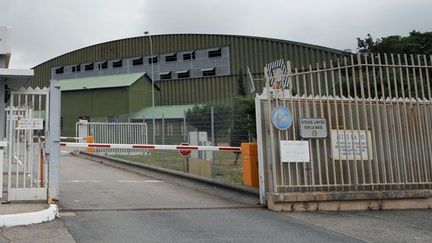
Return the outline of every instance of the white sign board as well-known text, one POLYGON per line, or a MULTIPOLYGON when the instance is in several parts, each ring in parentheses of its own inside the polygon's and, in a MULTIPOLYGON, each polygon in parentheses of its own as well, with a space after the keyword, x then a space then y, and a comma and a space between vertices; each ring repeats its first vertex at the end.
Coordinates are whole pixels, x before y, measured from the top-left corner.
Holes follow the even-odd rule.
POLYGON ((281 161, 284 162, 310 162, 309 145, 309 141, 297 141, 285 140, 281 140, 280 143, 280 149, 281 161))
POLYGON ((327 130, 327 126, 326 119, 324 118, 301 118, 299 120, 300 136, 303 138, 326 138, 328 134, 327 130))
POLYGON ((331 130, 332 157, 333 159, 338 160, 364 160, 373 159, 372 152, 372 145, 371 132, 364 130, 331 130))
POLYGON ((41 118, 35 118, 31 119, 23 119, 17 120, 17 124, 16 129, 19 130, 42 130, 43 128, 43 119, 41 118))

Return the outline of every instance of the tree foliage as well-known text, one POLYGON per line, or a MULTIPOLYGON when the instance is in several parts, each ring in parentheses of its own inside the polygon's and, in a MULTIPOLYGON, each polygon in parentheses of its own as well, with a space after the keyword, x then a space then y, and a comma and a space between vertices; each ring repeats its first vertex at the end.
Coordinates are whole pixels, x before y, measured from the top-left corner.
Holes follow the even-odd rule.
POLYGON ((246 94, 246 90, 244 82, 244 76, 242 70, 240 70, 238 76, 237 81, 237 85, 238 95, 241 96, 245 96, 246 94))
POLYGON ((422 33, 414 30, 408 34, 410 35, 404 37, 396 35, 375 39, 369 34, 363 39, 357 37, 357 48, 360 53, 384 53, 415 54, 419 54, 432 55, 432 32, 426 32, 422 33))
POLYGON ((256 137, 256 126, 255 105, 255 101, 252 97, 246 96, 237 96, 233 98, 233 110, 234 120, 236 121, 233 125, 233 127, 230 138, 230 146, 239 146, 243 142, 247 142, 256 137))
POLYGON ((232 124, 232 122, 228 119, 223 119, 232 116, 232 108, 225 105, 221 105, 205 104, 203 105, 196 105, 191 109, 188 110, 186 114, 186 119, 189 124, 196 128, 200 131, 205 131, 211 137, 211 108, 213 107, 214 116, 215 136, 216 141, 221 137, 226 136, 228 131, 232 124))

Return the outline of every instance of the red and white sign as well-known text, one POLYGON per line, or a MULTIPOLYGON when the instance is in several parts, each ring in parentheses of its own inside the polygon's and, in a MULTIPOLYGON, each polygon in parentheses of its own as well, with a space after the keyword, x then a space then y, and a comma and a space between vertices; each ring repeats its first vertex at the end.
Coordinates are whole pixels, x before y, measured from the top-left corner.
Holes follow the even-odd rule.
POLYGON ((185 146, 189 146, 189 144, 187 143, 181 143, 181 146, 177 147, 179 148, 179 153, 184 157, 189 157, 192 151, 189 149, 183 149, 180 147, 185 146))

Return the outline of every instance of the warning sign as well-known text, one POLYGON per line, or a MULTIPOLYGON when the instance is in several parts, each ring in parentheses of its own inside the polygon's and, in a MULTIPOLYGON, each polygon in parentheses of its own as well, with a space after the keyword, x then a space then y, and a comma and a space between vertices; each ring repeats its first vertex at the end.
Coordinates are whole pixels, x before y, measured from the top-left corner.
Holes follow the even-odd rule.
POLYGON ((31 119, 21 119, 17 120, 17 124, 16 129, 19 130, 39 130, 43 129, 43 119, 41 118, 35 118, 31 119))
POLYGON ((324 118, 303 118, 299 119, 299 124, 300 136, 305 139, 310 138, 325 138, 328 136, 326 119, 324 118))
POLYGON ((364 130, 332 130, 331 133, 332 155, 333 159, 338 160, 364 160, 373 159, 372 152, 372 145, 371 132, 364 130))
POLYGON ((310 162, 309 145, 309 141, 301 141, 285 140, 281 140, 280 143, 280 149, 281 161, 284 162, 310 162))

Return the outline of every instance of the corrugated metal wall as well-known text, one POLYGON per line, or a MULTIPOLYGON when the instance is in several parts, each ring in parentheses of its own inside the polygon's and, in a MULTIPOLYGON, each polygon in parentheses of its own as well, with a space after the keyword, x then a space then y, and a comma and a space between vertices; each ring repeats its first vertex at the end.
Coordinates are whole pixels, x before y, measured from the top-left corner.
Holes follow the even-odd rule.
MULTIPOLYGON (((262 76, 263 68, 265 64, 278 59, 291 60, 298 68, 326 60, 332 60, 344 53, 338 50, 306 44, 281 40, 255 37, 224 35, 194 34, 174 34, 172 35, 160 35, 152 36, 154 54, 226 46, 230 47, 231 76, 227 76, 173 80, 164 81, 159 83, 161 90, 160 105, 169 105, 195 103, 207 101, 220 101, 231 98, 236 92, 236 76, 241 69, 245 73, 247 65, 255 75, 262 76)), ((50 78, 50 68, 63 65, 80 64, 97 61, 127 58, 150 54, 149 37, 136 37, 103 43, 79 49, 55 58, 35 67, 35 76, 28 85, 34 87, 46 87, 50 78)))

